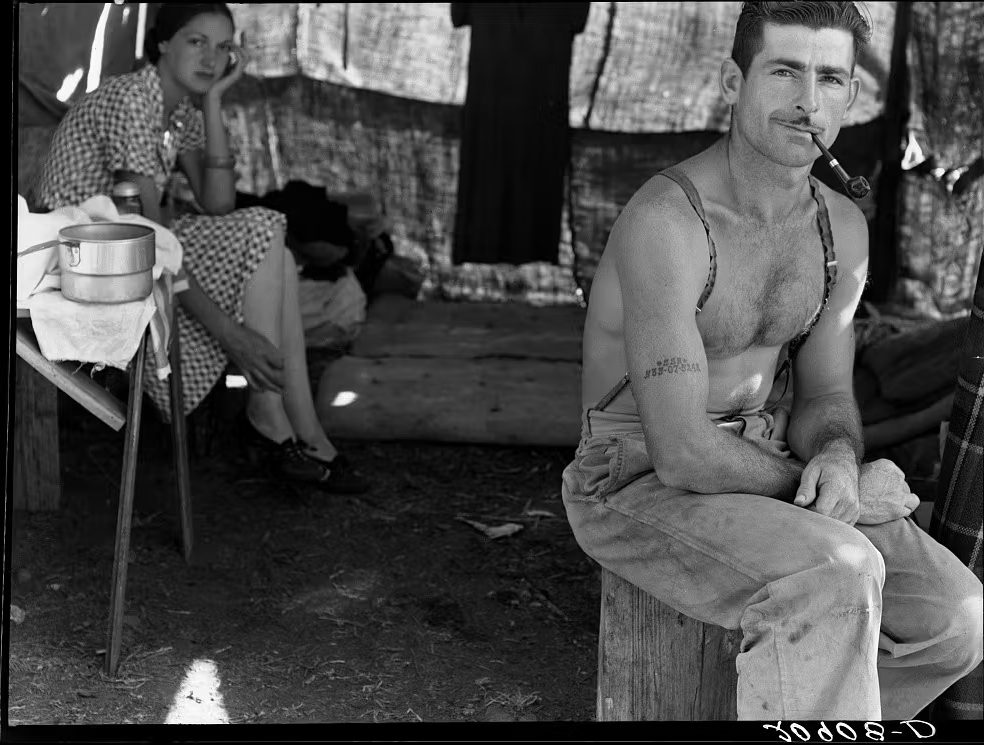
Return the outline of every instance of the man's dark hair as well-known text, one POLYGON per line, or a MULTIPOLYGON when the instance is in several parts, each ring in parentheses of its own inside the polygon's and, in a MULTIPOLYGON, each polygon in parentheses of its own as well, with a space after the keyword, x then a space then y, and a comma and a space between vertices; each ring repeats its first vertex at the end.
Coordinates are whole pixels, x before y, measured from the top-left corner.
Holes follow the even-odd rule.
POLYGON ((161 42, 170 40, 178 31, 199 15, 213 14, 226 16, 234 25, 234 20, 228 6, 223 3, 203 3, 199 4, 171 3, 162 3, 159 8, 154 19, 153 27, 149 29, 145 37, 144 46, 144 52, 150 63, 156 64, 160 58, 161 54, 158 46, 161 42))
POLYGON ((753 59, 762 48, 764 39, 764 27, 766 23, 783 26, 804 26, 816 30, 831 28, 847 31, 852 34, 854 43, 854 59, 852 63, 852 72, 857 58, 870 41, 871 27, 853 2, 795 0, 791 1, 766 1, 744 2, 737 23, 731 56, 745 76, 753 59))

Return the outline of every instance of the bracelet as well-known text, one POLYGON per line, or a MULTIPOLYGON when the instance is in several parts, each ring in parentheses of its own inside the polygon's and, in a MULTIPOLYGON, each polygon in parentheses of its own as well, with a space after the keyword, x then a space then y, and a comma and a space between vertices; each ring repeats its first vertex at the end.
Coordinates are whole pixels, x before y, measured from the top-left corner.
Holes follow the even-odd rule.
POLYGON ((220 157, 222 156, 206 156, 204 162, 206 168, 213 168, 232 169, 235 165, 235 158, 232 156, 220 157))

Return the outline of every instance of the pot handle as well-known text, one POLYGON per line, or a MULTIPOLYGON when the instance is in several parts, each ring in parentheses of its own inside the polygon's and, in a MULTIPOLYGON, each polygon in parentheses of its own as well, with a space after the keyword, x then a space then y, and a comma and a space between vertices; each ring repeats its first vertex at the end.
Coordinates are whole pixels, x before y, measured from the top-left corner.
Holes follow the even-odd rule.
POLYGON ((81 242, 69 239, 54 239, 33 246, 18 254, 18 259, 22 257, 45 249, 62 245, 66 245, 71 249, 71 253, 69 261, 69 266, 74 267, 79 265, 81 259, 80 254, 81 242))

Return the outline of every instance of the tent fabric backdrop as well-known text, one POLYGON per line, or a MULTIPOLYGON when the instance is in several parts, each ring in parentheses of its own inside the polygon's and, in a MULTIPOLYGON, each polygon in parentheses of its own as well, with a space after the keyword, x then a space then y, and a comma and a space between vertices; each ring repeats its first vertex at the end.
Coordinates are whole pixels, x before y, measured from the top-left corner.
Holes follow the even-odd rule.
MULTIPOLYGON (((717 74, 721 59, 728 54, 740 2, 594 3, 584 32, 575 38, 571 71, 572 161, 562 228, 559 264, 451 266, 450 256, 455 207, 461 106, 466 92, 470 30, 452 28, 449 3, 236 3, 229 6, 252 54, 246 77, 230 92, 225 112, 240 157, 237 189, 259 195, 296 178, 334 190, 373 190, 393 221, 397 252, 416 258, 428 267, 425 296, 555 303, 575 302, 578 288, 587 288, 611 226, 627 197, 657 170, 702 149, 727 128, 728 115, 719 98, 717 74)), ((67 74, 88 64, 87 48, 104 4, 20 4, 20 147, 27 157, 44 149, 53 117, 31 101, 47 91, 49 103, 67 74)), ((896 3, 866 3, 874 28, 872 45, 857 63, 863 91, 845 126, 866 127, 881 120, 892 42, 896 3)), ((109 7, 103 76, 128 69, 133 60, 135 4, 109 7)), ((968 306, 974 274, 964 267, 956 292, 947 285, 948 309, 968 306)), ((914 277, 929 298, 942 291, 931 276, 914 277)), ((956 18, 966 6, 979 8, 982 3, 947 3, 956 18)), ((33 165, 22 158, 21 175, 28 178, 33 165)), ((933 316, 933 304, 922 301, 919 312, 933 316)), ((82 82, 68 102, 75 101, 85 88, 82 82)), ((924 213, 909 228, 922 230, 924 213)), ((970 214, 981 214, 975 202, 970 214)))
MULTIPOLYGON (((373 189, 394 221, 397 250, 425 262, 430 269, 424 292, 450 298, 515 299, 543 303, 576 301, 580 289, 586 290, 612 224, 627 197, 657 170, 682 158, 681 148, 694 153, 727 128, 729 114, 719 99, 717 76, 720 61, 729 53, 740 2, 592 3, 586 30, 575 38, 571 69, 572 166, 562 228, 558 266, 544 263, 452 266, 450 258, 456 194, 460 108, 466 93, 470 30, 452 28, 448 3, 237 4, 230 7, 254 57, 247 72, 257 80, 239 87, 230 108, 241 128, 239 140, 250 153, 239 189, 261 193, 296 178, 338 189, 373 189), (689 133, 674 142, 652 134, 689 133), (268 132, 251 141, 250 132, 268 132)), ((895 10, 892 2, 868 6, 875 31, 871 46, 857 65, 864 89, 845 126, 868 123, 882 113, 895 10)))
MULTIPOLYGON (((571 71, 571 126, 622 132, 724 131, 727 127, 727 110, 720 100, 717 77, 720 61, 728 56, 741 2, 706 2, 612 3, 594 2, 584 32, 575 39, 571 71)), ((248 73, 264 78, 300 75, 311 79, 430 102, 462 105, 466 90, 470 31, 451 27, 449 3, 249 3, 231 5, 238 29, 242 30, 254 55, 248 73)), ((864 86, 845 126, 865 123, 881 113, 890 57, 895 3, 872 3, 865 6, 874 27, 872 44, 857 66, 864 86)))
MULTIPOLYGON (((984 156, 984 3, 979 2, 913 3, 912 33, 907 48, 911 94, 909 129, 925 155, 944 171, 967 166, 984 156)), ((901 269, 893 304, 920 317, 943 319, 968 313, 984 248, 984 178, 978 178, 966 191, 957 195, 931 173, 919 168, 904 172, 900 196, 899 252, 901 269)))

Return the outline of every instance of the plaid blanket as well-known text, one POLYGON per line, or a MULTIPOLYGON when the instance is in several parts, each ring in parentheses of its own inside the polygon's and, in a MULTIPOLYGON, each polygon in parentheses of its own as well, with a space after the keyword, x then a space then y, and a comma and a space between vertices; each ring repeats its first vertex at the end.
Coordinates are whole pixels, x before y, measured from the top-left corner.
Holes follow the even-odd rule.
MULTIPOLYGON (((929 533, 948 548, 982 578, 982 545, 984 541, 984 498, 981 493, 984 482, 984 261, 978 274, 972 310, 964 343, 954 402, 945 443, 938 487, 929 533)), ((941 719, 981 719, 984 712, 984 677, 979 665, 976 670, 952 686, 935 701, 934 717, 941 719)))

